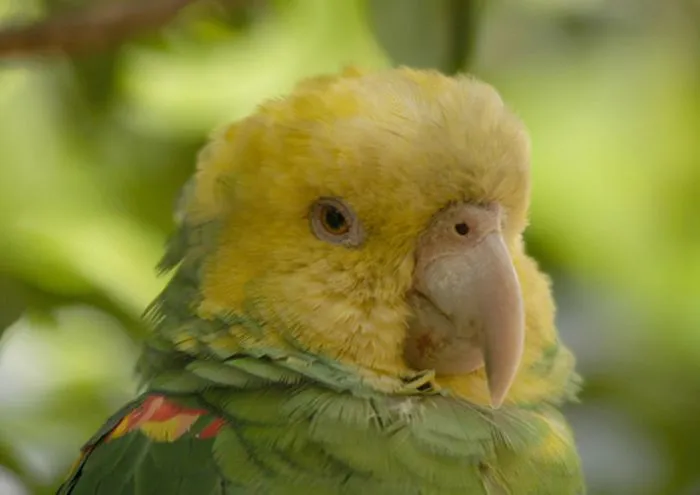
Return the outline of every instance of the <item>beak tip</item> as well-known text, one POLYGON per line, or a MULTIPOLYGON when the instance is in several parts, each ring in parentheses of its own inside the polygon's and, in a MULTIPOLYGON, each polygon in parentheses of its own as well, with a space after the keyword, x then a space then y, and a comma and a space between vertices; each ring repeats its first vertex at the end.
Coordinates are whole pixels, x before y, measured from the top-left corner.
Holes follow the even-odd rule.
POLYGON ((491 389, 489 393, 490 397, 490 402, 492 410, 493 409, 499 409, 502 405, 505 398, 505 392, 499 393, 495 392, 491 389))
POLYGON ((489 394, 491 406, 493 409, 497 409, 501 407, 507 396, 515 379, 516 373, 519 367, 519 357, 511 362, 511 367, 505 375, 495 372, 503 370, 495 370, 487 364, 486 369, 487 386, 489 394))

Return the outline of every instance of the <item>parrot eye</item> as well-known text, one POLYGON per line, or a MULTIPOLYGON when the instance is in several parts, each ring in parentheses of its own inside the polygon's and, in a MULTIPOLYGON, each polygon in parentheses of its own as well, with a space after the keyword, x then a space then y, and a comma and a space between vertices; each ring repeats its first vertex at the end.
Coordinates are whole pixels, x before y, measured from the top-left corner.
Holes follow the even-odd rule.
POLYGON ((363 232, 351 208, 340 199, 332 198, 321 198, 312 205, 310 214, 311 228, 314 234, 321 240, 332 243, 355 247, 361 245, 363 238, 363 232))
POLYGON ((323 226, 327 232, 336 235, 341 235, 347 232, 350 226, 348 221, 340 210, 331 205, 322 205, 321 219, 323 226))

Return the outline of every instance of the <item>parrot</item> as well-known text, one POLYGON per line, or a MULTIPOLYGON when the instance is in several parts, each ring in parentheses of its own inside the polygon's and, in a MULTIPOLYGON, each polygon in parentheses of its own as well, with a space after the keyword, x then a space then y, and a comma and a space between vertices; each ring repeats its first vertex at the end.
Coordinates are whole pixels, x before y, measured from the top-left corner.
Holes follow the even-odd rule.
POLYGON ((399 66, 372 70, 352 66, 301 80, 287 94, 261 102, 251 114, 213 132, 196 157, 196 169, 184 188, 174 212, 175 227, 158 268, 172 276, 144 314, 151 328, 136 367, 141 384, 135 399, 118 411, 86 442, 57 495, 171 495, 296 494, 427 495, 584 494, 585 482, 573 432, 560 407, 576 400, 581 384, 573 353, 561 342, 555 324, 551 280, 524 250, 531 188, 530 137, 521 119, 506 106, 497 90, 474 76, 399 66))

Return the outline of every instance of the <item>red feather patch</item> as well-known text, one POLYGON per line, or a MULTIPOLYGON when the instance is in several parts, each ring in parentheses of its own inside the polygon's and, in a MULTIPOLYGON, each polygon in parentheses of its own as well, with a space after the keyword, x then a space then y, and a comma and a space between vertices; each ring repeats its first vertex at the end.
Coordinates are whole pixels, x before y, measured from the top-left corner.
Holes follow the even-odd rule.
MULTIPOLYGON (((137 429, 153 440, 171 442, 176 440, 189 430, 200 417, 211 414, 208 410, 201 408, 192 408, 182 406, 162 395, 155 394, 147 397, 142 404, 125 416, 107 436, 104 440, 108 441, 122 436, 137 429)), ((210 438, 216 435, 226 421, 221 418, 216 418, 195 437, 202 439, 210 438)))

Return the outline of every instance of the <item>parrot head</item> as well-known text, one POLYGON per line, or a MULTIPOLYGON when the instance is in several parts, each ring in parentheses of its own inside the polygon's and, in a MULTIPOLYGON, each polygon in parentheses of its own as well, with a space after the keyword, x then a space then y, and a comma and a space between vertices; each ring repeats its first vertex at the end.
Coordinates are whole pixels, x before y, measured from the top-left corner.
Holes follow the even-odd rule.
POLYGON ((510 400, 526 401, 552 394, 557 385, 533 380, 529 373, 556 342, 549 282, 523 250, 522 234, 526 226, 530 190, 529 139, 523 124, 506 107, 493 87, 466 76, 448 77, 435 72, 401 68, 372 73, 349 68, 339 75, 313 78, 300 83, 290 96, 266 102, 252 115, 218 132, 200 154, 198 168, 182 202, 179 219, 183 241, 170 257, 192 270, 196 295, 189 299, 188 311, 202 321, 237 322, 185 335, 174 332, 168 337, 181 352, 198 353, 202 348, 266 354, 264 349, 293 350, 342 364, 367 376, 401 379, 418 371, 433 370, 435 384, 471 401, 497 406, 510 400))

